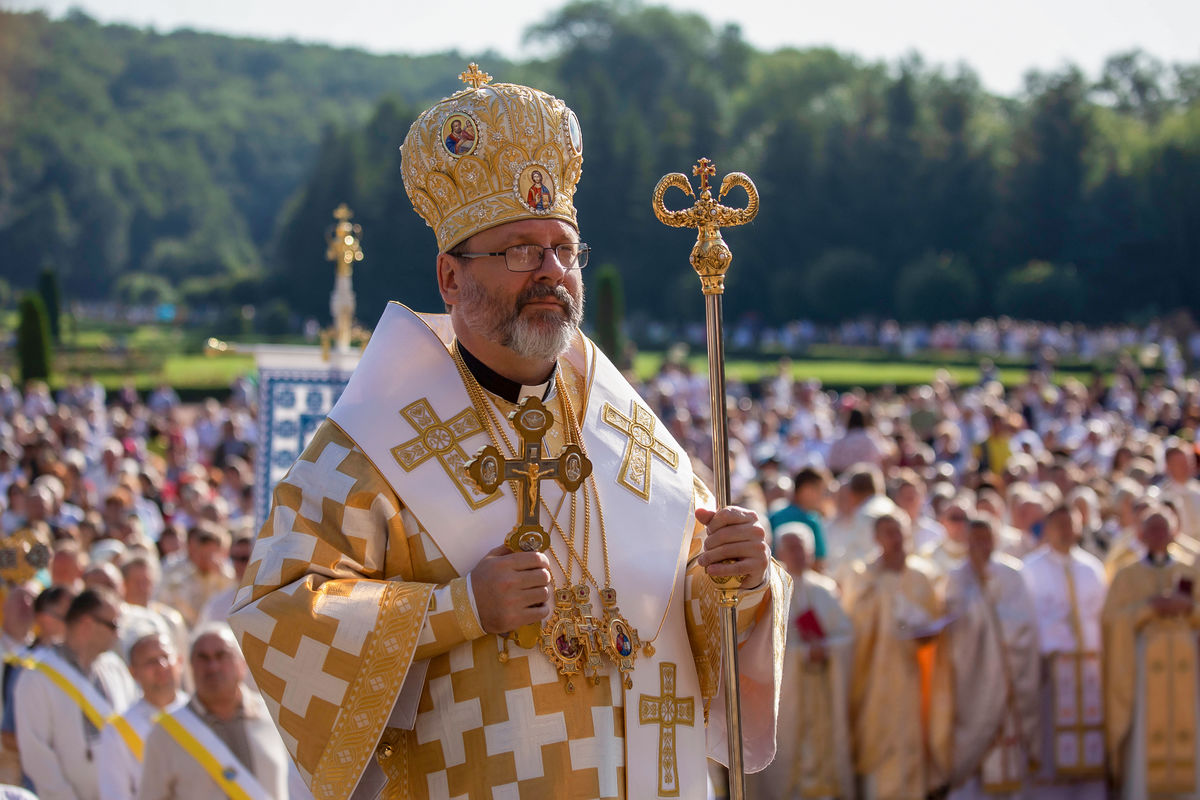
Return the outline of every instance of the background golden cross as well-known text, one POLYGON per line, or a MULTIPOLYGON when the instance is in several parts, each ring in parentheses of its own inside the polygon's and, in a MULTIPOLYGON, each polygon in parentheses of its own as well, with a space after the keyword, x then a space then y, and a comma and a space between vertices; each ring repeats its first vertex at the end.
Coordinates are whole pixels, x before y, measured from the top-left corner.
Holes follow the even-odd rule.
POLYGON ((641 694, 639 700, 639 724, 659 724, 659 778, 658 795, 664 797, 679 796, 680 792, 675 731, 676 725, 695 726, 695 698, 680 699, 675 696, 676 674, 676 664, 664 662, 660 664, 660 696, 641 694))
POLYGON ((477 89, 486 84, 492 80, 492 76, 485 72, 481 71, 476 63, 473 62, 469 64, 468 69, 459 75, 459 79, 477 89))
POLYGON ((520 458, 506 459, 492 444, 482 448, 467 465, 467 472, 483 492, 492 495, 504 480, 515 482, 518 511, 517 525, 506 538, 506 545, 513 551, 528 550, 545 551, 549 546, 549 534, 540 524, 539 504, 542 480, 554 479, 568 492, 574 492, 592 472, 592 464, 577 444, 567 444, 558 457, 543 458, 543 437, 553 427, 554 416, 537 397, 525 397, 509 417, 522 440, 522 452, 520 458))
POLYGON ((709 191, 708 178, 716 175, 716 169, 714 164, 708 159, 703 157, 698 160, 697 165, 693 167, 693 176, 699 176, 701 193, 709 191))

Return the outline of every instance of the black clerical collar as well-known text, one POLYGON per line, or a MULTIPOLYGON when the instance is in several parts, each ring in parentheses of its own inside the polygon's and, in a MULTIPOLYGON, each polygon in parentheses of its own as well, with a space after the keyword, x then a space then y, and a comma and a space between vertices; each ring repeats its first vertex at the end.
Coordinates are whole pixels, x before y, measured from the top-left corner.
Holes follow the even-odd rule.
POLYGON ((517 403, 524 397, 532 394, 544 401, 552 396, 557 368, 557 360, 546 383, 535 386, 526 386, 501 375, 478 359, 463 346, 457 339, 454 344, 468 369, 484 390, 511 403, 517 403))

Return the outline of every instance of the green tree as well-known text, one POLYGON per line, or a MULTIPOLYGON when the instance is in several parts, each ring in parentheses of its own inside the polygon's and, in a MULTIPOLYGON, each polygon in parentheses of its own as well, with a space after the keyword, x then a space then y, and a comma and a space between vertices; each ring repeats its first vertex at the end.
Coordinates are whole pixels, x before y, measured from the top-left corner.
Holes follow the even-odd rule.
POLYGON ((20 302, 19 319, 17 334, 17 351, 21 380, 25 382, 36 379, 49 380, 52 368, 52 344, 46 309, 40 296, 34 292, 24 294, 20 302))
POLYGON ((1000 285, 997 301, 998 311, 1014 318, 1054 322, 1078 320, 1082 312, 1085 297, 1083 284, 1073 266, 1061 266, 1042 261, 1034 261, 1007 274, 1000 285))
POLYGON ((907 321, 934 322, 950 318, 971 319, 975 313, 978 295, 977 282, 968 265, 962 258, 947 254, 930 253, 906 265, 897 279, 896 306, 900 318, 907 321))
POLYGON ((883 273, 875 259, 863 252, 851 249, 842 248, 828 251, 810 266, 806 281, 807 305, 815 319, 828 322, 836 322, 862 315, 871 316, 877 315, 885 308, 887 295, 883 273))
POLYGON ((37 287, 46 309, 50 330, 54 343, 61 343, 61 292, 57 272, 53 267, 46 267, 39 274, 37 287))
POLYGON ((160 275, 137 272, 131 272, 124 275, 118 280, 114 290, 115 297, 124 304, 138 306, 153 306, 176 302, 178 295, 176 288, 168 279, 160 275))
POLYGON ((624 303, 622 280, 619 272, 612 264, 605 264, 597 271, 594 313, 597 342, 601 349, 619 366, 627 366, 621 363, 624 350, 624 333, 623 329, 624 303))

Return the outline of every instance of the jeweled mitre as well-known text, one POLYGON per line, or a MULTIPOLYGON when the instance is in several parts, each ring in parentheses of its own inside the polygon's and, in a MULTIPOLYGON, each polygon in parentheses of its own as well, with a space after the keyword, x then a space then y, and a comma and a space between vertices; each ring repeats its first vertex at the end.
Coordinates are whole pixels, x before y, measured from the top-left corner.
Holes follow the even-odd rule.
POLYGON ((441 253, 476 233, 506 222, 542 218, 560 219, 577 227, 573 198, 582 168, 582 135, 578 120, 564 102, 540 90, 516 84, 493 83, 473 64, 460 76, 469 86, 425 111, 412 125, 401 148, 403 181, 413 207, 434 230, 441 253))

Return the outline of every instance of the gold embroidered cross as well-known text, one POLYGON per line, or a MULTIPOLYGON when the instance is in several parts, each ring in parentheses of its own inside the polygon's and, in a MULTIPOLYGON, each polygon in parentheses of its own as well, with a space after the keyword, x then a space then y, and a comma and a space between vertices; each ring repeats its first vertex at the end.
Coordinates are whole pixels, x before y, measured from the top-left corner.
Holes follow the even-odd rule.
POLYGON ((655 456, 675 470, 678 466, 678 454, 674 449, 654 436, 655 416, 648 410, 633 400, 631 414, 633 418, 627 417, 609 403, 604 404, 602 417, 604 422, 625 434, 628 438, 618 478, 618 482, 649 502, 651 485, 651 455, 655 456))
POLYGON ((413 439, 392 448, 390 452, 402 469, 408 472, 435 457, 472 509, 479 509, 496 498, 478 489, 465 480, 467 457, 461 446, 461 442, 483 431, 478 417, 473 409, 467 408, 443 423, 427 399, 423 398, 403 408, 400 413, 419 434, 413 439))
POLYGON ((469 64, 468 69, 459 75, 459 79, 477 89, 486 84, 492 80, 492 76, 485 72, 481 71, 476 63, 473 62, 469 64))
POLYGON ((528 396, 509 416, 522 441, 522 458, 505 459, 493 444, 482 448, 466 466, 467 472, 483 492, 492 495, 504 480, 515 481, 518 509, 517 525, 506 538, 505 543, 512 551, 529 550, 543 551, 549 547, 549 533, 540 525, 539 506, 542 480, 554 479, 568 492, 574 492, 592 472, 592 464, 577 444, 567 444, 557 458, 543 458, 543 438, 553 425, 554 417, 538 397, 528 396))
POLYGON ((659 778, 658 795, 666 797, 679 796, 680 792, 675 729, 677 725, 694 726, 695 718, 694 698, 679 699, 675 696, 676 686, 676 664, 664 661, 660 666, 660 696, 639 695, 639 724, 659 724, 659 778))

